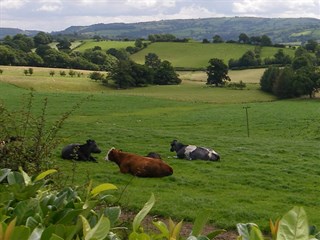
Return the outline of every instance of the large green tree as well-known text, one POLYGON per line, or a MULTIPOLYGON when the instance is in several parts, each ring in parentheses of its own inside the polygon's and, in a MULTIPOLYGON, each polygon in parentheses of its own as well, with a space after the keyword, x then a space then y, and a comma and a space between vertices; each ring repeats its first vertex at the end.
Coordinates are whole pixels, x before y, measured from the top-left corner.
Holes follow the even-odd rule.
POLYGON ((216 85, 214 86, 224 85, 226 81, 230 81, 231 80, 229 76, 228 75, 228 67, 221 59, 213 58, 209 60, 209 64, 207 67, 206 72, 208 77, 207 80, 207 84, 210 85, 216 85))

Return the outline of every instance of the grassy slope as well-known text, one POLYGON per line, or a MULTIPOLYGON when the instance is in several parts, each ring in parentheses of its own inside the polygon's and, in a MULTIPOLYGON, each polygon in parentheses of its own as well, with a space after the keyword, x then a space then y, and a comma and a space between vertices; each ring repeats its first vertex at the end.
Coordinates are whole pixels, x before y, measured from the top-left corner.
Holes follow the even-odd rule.
POLYGON ((110 48, 117 48, 115 49, 124 48, 125 48, 129 46, 135 47, 134 46, 135 41, 100 41, 98 42, 94 40, 91 40, 87 41, 83 41, 85 42, 74 50, 82 52, 87 49, 93 48, 96 46, 102 47, 100 48, 105 51, 109 49, 110 48))
MULTIPOLYGON (((115 202, 121 194, 121 204, 132 209, 140 209, 149 197, 151 192, 155 194, 157 201, 152 213, 173 217, 177 219, 194 219, 198 210, 203 209, 210 211, 210 220, 221 227, 232 228, 239 222, 254 222, 266 229, 270 218, 274 219, 282 215, 294 205, 301 205, 305 207, 311 224, 320 225, 319 213, 320 207, 318 199, 320 176, 318 165, 319 155, 319 131, 318 121, 320 117, 319 100, 270 101, 272 97, 266 98, 256 90, 237 91, 212 88, 203 88, 201 84, 186 80, 181 86, 157 87, 118 91, 113 90, 84 92, 87 86, 83 86, 83 92, 67 92, 59 91, 53 92, 49 89, 39 88, 35 94, 39 101, 45 97, 49 99, 49 118, 54 120, 75 102, 89 94, 93 94, 92 100, 87 102, 69 118, 60 134, 61 146, 71 142, 81 142, 88 138, 95 138, 104 152, 98 156, 99 163, 80 163, 76 165, 75 179, 77 186, 86 183, 88 177, 92 178, 95 184, 106 182, 114 183, 119 187, 119 191, 114 192, 115 202), (111 146, 143 155, 150 151, 157 151, 174 169, 174 175, 163 179, 139 179, 126 175, 120 174, 116 165, 102 161, 106 152, 111 146), (173 153, 169 152, 169 142, 176 138, 184 142, 212 147, 221 154, 222 160, 218 163, 199 161, 176 160, 173 153), (249 105, 250 137, 246 137, 246 127, 244 107, 249 105), (251 93, 256 91, 256 99, 248 101, 248 96, 238 97, 244 92, 251 93), (238 98, 236 103, 227 104, 230 98, 238 98), (260 99, 267 102, 254 102, 260 99), (247 100, 246 104, 240 103, 247 100)), ((1 82, 7 78, 4 72, 0 79, 0 91, 2 100, 11 108, 16 108, 20 95, 29 92, 1 82)), ((55 153, 55 159, 60 167, 61 177, 71 176, 73 165, 68 161, 62 161, 59 157, 59 148, 55 153)), ((15 79, 24 85, 26 77, 19 77, 20 69, 15 79)), ((65 79, 57 77, 56 84, 65 79)), ((74 81, 88 81, 83 77, 74 81)), ((37 101, 34 109, 40 109, 37 101)), ((41 81, 42 77, 32 80, 41 81)), ((89 81, 91 85, 97 84, 89 81)))
MULTIPOLYGON (((172 63, 173 67, 184 67, 205 68, 208 64, 209 59, 216 58, 223 59, 226 65, 231 58, 236 59, 240 58, 246 51, 250 50, 254 50, 254 46, 250 45, 238 44, 229 44, 225 43, 217 44, 204 44, 199 42, 181 43, 169 43, 166 42, 162 43, 154 43, 150 45, 145 49, 131 56, 133 60, 139 63, 144 63, 145 57, 148 53, 155 53, 159 56, 161 60, 167 60, 172 63)), ((272 57, 277 52, 279 48, 269 47, 264 47, 262 49, 261 58, 272 57)), ((294 52, 292 49, 283 49, 286 54, 293 56, 294 52)))

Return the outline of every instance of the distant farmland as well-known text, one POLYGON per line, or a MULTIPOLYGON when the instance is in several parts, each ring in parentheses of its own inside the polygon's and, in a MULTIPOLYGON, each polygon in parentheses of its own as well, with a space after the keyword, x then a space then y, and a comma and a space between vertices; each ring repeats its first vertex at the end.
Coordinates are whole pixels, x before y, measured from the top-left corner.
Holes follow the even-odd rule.
MULTIPOLYGON (((236 59, 240 58, 246 51, 251 50, 253 51, 255 47, 254 45, 239 44, 228 43, 212 44, 205 44, 198 42, 182 43, 164 42, 160 42, 151 44, 146 48, 142 50, 135 54, 133 54, 131 58, 138 63, 143 64, 145 60, 145 56, 149 53, 154 53, 158 55, 161 60, 168 60, 175 67, 200 68, 205 68, 208 64, 209 59, 214 58, 223 59, 226 64, 228 64, 228 62, 231 58, 236 59)), ((270 58, 281 48, 271 47, 262 47, 261 56, 263 59, 268 57, 270 58)), ((285 54, 292 56, 295 54, 293 49, 286 48, 282 50, 284 50, 285 54)))
POLYGON ((83 41, 83 43, 78 47, 72 50, 80 51, 78 52, 83 52, 87 49, 93 48, 96 46, 101 47, 101 49, 106 51, 107 50, 111 48, 122 49, 120 48, 125 48, 129 46, 134 46, 135 41, 102 41, 91 40, 87 41, 83 41))

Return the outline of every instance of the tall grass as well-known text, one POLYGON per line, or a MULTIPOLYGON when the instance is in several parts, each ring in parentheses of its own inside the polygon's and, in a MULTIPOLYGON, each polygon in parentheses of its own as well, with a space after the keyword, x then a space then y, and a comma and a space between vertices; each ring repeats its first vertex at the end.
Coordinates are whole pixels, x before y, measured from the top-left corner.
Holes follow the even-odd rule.
MULTIPOLYGON (((195 218, 199 210, 206 209, 210 212, 210 221, 220 227, 231 229, 239 222, 254 222, 266 230, 269 218, 275 219, 281 216, 295 205, 303 206, 309 218, 309 223, 320 227, 320 209, 319 194, 320 172, 319 168, 320 144, 320 109, 319 100, 299 99, 295 100, 275 101, 272 97, 263 95, 257 90, 231 90, 204 87, 200 84, 190 81, 174 88, 156 86, 152 87, 119 91, 114 90, 87 92, 74 92, 39 90, 35 93, 37 99, 48 98, 48 114, 53 119, 72 103, 89 94, 93 95, 92 99, 81 106, 66 122, 59 135, 60 143, 59 148, 54 154, 54 160, 62 174, 61 181, 67 182, 75 167, 75 177, 77 186, 83 184, 90 178, 97 184, 107 182, 113 183, 120 188, 115 195, 114 202, 120 202, 125 209, 139 210, 149 197, 151 192, 155 193, 156 203, 151 213, 157 215, 170 216, 178 220, 183 219, 190 220, 195 218), (118 168, 114 163, 104 161, 104 156, 111 147, 121 148, 122 150, 144 155, 151 151, 156 151, 174 168, 174 175, 159 179, 141 179, 120 173, 118 168), (170 143, 174 138, 186 143, 211 147, 221 154, 221 162, 214 162, 178 160, 174 158, 175 154, 169 151, 170 143), (90 138, 95 139, 104 153, 97 155, 99 163, 80 162, 75 165, 71 162, 60 158, 60 150, 64 145, 74 142, 82 142, 90 138), (248 107, 250 137, 247 137, 245 107, 248 107), (238 95, 255 92, 255 97, 248 99, 248 95, 238 95)), ((0 81, 0 97, 10 108, 16 108, 18 97, 28 91, 0 81)))

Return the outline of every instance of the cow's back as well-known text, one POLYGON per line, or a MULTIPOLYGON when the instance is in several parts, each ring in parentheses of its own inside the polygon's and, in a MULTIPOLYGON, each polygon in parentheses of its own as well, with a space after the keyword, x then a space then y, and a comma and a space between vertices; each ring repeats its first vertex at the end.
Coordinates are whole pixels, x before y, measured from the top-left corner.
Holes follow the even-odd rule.
POLYGON ((169 176, 173 174, 173 169, 167 164, 161 160, 157 159, 147 158, 146 160, 145 157, 141 163, 140 161, 140 164, 135 163, 136 165, 133 170, 132 174, 141 177, 162 177, 169 176))
POLYGON ((64 159, 74 159, 77 157, 75 156, 77 153, 77 148, 79 148, 80 144, 76 143, 72 144, 70 144, 64 147, 61 152, 61 157, 64 159))

